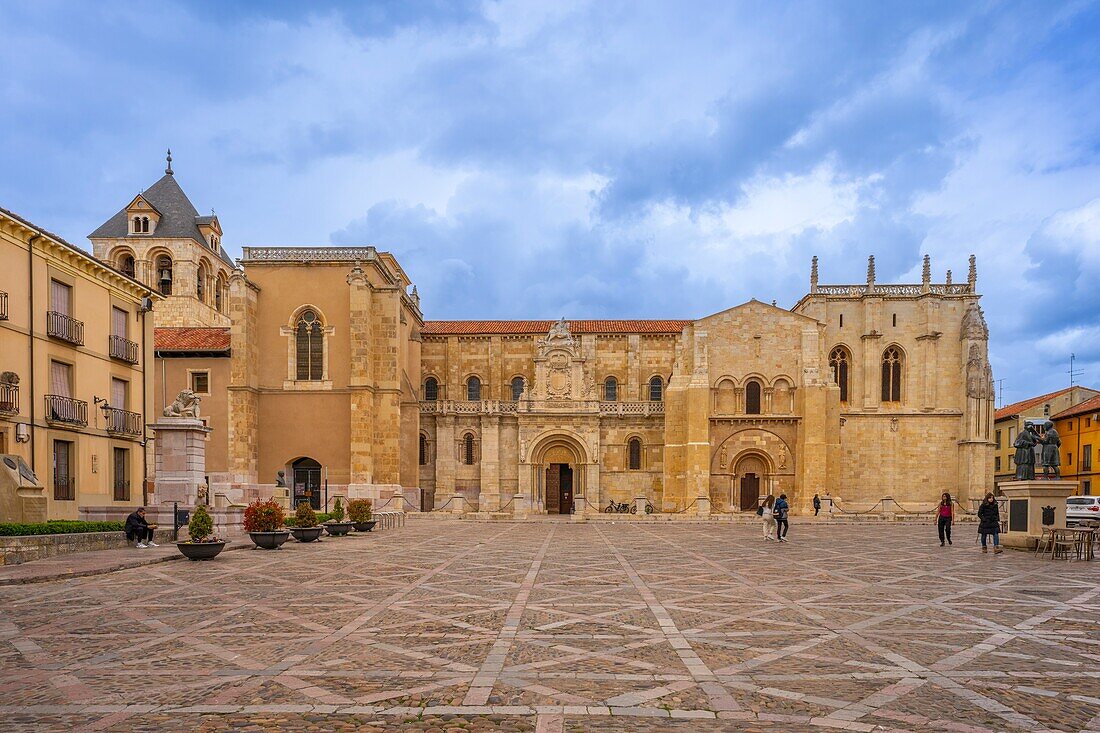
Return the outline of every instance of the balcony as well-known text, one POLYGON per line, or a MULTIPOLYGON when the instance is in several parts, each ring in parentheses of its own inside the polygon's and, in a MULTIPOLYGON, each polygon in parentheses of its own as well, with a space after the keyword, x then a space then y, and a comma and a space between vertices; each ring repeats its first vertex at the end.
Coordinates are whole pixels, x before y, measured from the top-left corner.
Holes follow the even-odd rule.
POLYGON ((76 493, 75 490, 75 478, 66 476, 55 476, 53 481, 54 497, 55 500, 75 500, 76 493))
POLYGON ((137 364, 139 360, 138 356, 139 350, 138 344, 121 336, 113 335, 109 337, 109 354, 111 358, 126 362, 132 364, 137 364))
POLYGON ((75 345, 84 345, 84 323, 62 313, 54 311, 47 311, 47 335, 75 345))
POLYGON ((6 383, 0 383, 0 413, 9 414, 17 414, 19 411, 19 396, 18 385, 6 383))
POLYGON ((8 295, 6 292, 0 291, 0 320, 8 320, 8 295))
POLYGON ((103 412, 106 420, 106 430, 110 433, 138 436, 142 435, 142 417, 140 413, 128 411, 117 408, 104 408, 103 412))
POLYGON ((87 402, 57 395, 45 395, 45 414, 47 421, 57 423, 82 427, 87 426, 87 402))
POLYGON ((600 416, 655 416, 664 414, 664 403, 656 401, 626 402, 609 401, 600 402, 600 416))

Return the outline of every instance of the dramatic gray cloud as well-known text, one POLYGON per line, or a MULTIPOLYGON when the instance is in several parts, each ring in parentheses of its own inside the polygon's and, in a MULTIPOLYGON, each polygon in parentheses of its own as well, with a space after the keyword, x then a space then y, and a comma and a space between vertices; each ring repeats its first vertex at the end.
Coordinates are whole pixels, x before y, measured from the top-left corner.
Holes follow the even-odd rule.
POLYGON ((789 306, 805 292, 811 255, 820 255, 823 281, 860 282, 873 252, 880 282, 919 279, 921 254, 931 254, 937 280, 950 268, 963 280, 969 253, 978 254, 980 288, 991 327, 994 365, 1008 401, 1066 385, 1069 353, 1076 352, 1087 383, 1100 384, 1098 297, 1100 178, 1100 10, 1094 2, 760 4, 608 2, 180 2, 138 7, 118 2, 46 2, 1 4, 0 203, 78 242, 160 172, 164 146, 173 146, 177 176, 200 209, 217 208, 231 253, 246 244, 372 244, 394 252, 418 284, 428 317, 696 317, 754 298, 789 306))

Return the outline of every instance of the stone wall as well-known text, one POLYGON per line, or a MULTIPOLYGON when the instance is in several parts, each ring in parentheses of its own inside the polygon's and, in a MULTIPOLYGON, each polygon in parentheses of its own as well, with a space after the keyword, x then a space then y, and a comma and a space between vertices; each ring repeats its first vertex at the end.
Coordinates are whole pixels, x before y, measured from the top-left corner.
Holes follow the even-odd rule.
MULTIPOLYGON (((126 548, 128 544, 124 532, 118 531, 23 536, 19 537, 0 537, 0 565, 13 565, 40 559, 79 552, 126 548)), ((156 529, 153 539, 159 544, 166 544, 172 541, 172 533, 170 529, 156 529)))

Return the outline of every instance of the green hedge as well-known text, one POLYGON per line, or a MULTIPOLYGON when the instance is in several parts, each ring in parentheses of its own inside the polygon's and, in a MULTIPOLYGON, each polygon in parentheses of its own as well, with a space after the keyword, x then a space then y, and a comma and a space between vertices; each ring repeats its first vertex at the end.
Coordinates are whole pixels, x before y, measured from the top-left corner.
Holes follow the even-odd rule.
POLYGON ((44 523, 0 523, 0 536, 21 536, 99 532, 109 532, 122 531, 124 527, 124 522, 96 522, 80 521, 52 520, 44 523))

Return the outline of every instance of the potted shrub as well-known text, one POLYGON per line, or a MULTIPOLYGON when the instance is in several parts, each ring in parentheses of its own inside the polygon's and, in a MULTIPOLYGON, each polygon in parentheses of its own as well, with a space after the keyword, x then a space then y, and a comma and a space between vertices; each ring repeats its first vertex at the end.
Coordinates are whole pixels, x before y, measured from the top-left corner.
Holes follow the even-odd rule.
POLYGON ((293 526, 289 528, 291 533, 298 542, 312 542, 318 540, 324 530, 318 523, 316 514, 308 502, 303 501, 296 509, 293 526))
POLYGON ((188 528, 190 540, 177 542, 176 546, 183 555, 191 560, 207 560, 216 557, 224 548, 228 541, 217 538, 214 534, 213 521, 204 505, 198 505, 195 510, 189 523, 188 528))
POLYGON ((328 534, 335 536, 340 536, 347 535, 351 530, 353 526, 353 522, 349 521, 345 521, 345 511, 340 498, 337 497, 330 515, 330 519, 323 524, 328 534))
POLYGON ((257 547, 264 549, 278 549, 290 537, 290 532, 284 528, 285 515, 282 506, 272 499, 266 501, 256 500, 247 506, 244 513, 244 528, 257 547))
POLYGON ((348 515, 357 532, 370 532, 377 523, 372 518, 372 501, 369 499, 358 499, 349 501, 348 506, 348 515))

